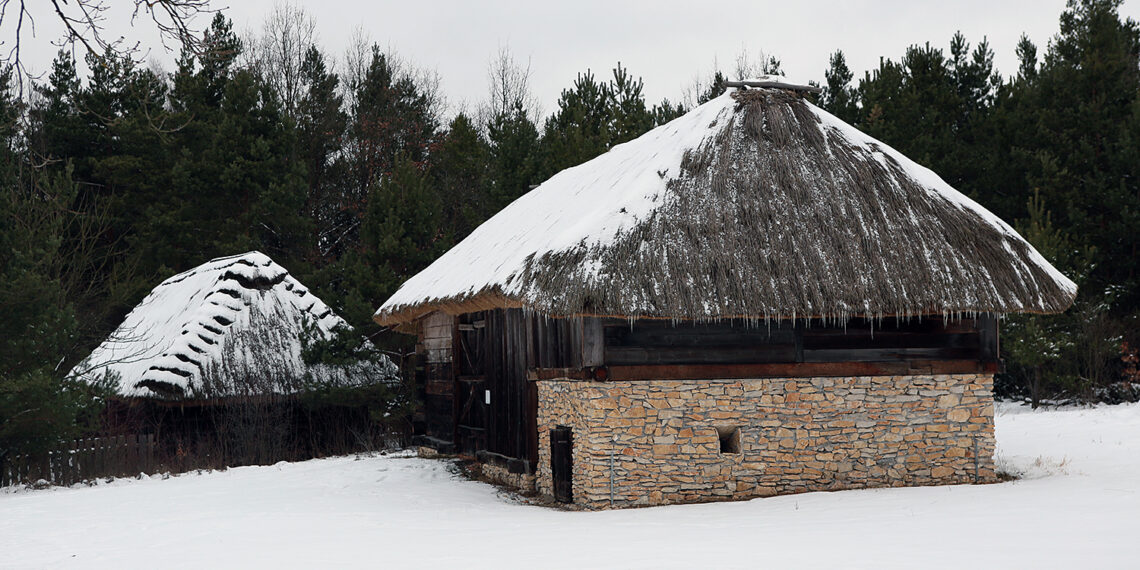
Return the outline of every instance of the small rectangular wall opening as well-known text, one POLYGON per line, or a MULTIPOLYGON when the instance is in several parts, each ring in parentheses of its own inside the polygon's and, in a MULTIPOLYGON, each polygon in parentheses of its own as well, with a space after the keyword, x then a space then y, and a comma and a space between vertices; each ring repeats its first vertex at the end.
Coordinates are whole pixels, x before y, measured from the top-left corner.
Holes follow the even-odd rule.
POLYGON ((721 454, 740 454, 740 429, 736 426, 717 426, 716 429, 718 433, 721 454))

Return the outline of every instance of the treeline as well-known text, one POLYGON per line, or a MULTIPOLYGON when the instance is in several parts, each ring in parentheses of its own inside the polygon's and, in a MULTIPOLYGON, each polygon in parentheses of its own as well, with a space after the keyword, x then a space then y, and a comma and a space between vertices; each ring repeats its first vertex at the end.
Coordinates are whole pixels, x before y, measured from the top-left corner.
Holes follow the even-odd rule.
POLYGON ((1073 0, 1060 18, 1060 30, 1042 51, 1023 35, 1016 48, 1019 64, 1016 74, 1006 79, 993 66, 993 53, 984 39, 973 47, 958 33, 944 50, 929 44, 912 46, 899 60, 885 59, 855 83, 841 51, 832 55, 820 104, 825 108, 924 165, 1011 224, 1080 288, 1075 306, 1059 316, 1011 316, 1002 322, 1001 348, 1008 370, 996 382, 1001 395, 1042 399, 1117 400, 1137 398, 1136 346, 1140 343, 1140 36, 1138 23, 1118 17, 1119 0, 1073 0))
POLYGON ((8 69, 0 79, 0 211, 5 222, 0 234, 0 458, 15 440, 25 452, 86 428, 81 419, 99 411, 98 393, 65 377, 160 280, 216 257, 258 249, 275 259, 381 347, 406 347, 407 337, 379 334, 369 316, 407 277, 420 270, 495 212, 546 178, 680 115, 684 110, 668 102, 647 106, 640 81, 619 65, 604 79, 585 71, 565 90, 554 114, 540 120, 527 85, 528 71, 505 52, 491 63, 488 100, 473 112, 446 117, 435 78, 374 45, 357 44, 338 62, 311 41, 312 20, 298 9, 283 5, 273 12, 259 35, 242 39, 223 15, 217 14, 205 35, 204 51, 183 52, 173 73, 141 66, 122 53, 86 54, 89 76, 83 79, 70 52, 60 51, 46 77, 21 90, 8 69))
MULTIPOLYGON (((87 387, 74 385, 64 377, 158 281, 214 257, 258 249, 273 257, 378 344, 394 347, 407 340, 379 333, 369 315, 403 282, 512 200, 560 170, 583 162, 686 112, 679 103, 646 103, 640 79, 619 64, 605 77, 583 71, 563 92, 552 114, 540 118, 527 86, 528 71, 505 52, 491 63, 489 89, 479 107, 450 115, 441 101, 437 79, 374 45, 358 44, 343 58, 332 57, 311 41, 311 19, 295 9, 278 7, 259 34, 243 39, 219 13, 205 36, 207 50, 183 53, 173 73, 142 66, 114 52, 86 56, 87 78, 67 51, 59 53, 48 76, 22 89, 5 70, 0 104, 0 399, 0 441, 51 441, 61 433, 83 429, 79 419, 98 406, 87 387)), ((832 56, 818 104, 936 171, 953 185, 1012 223, 1082 288, 1076 307, 1063 316, 1015 316, 1004 321, 1002 342, 1009 369, 998 382, 1001 394, 1036 398, 1125 398, 1134 395, 1122 381, 1136 368, 1123 360, 1138 343, 1140 237, 1140 33, 1135 22, 1120 19, 1117 0, 1081 0, 1064 11, 1057 36, 1041 51, 1024 37, 1017 49, 1021 66, 1011 78, 998 74, 989 45, 955 35, 947 48, 914 46, 856 80, 839 50, 832 56)), ((722 92, 727 75, 718 71, 685 100, 697 105, 722 92)), ((763 57, 760 66, 738 65, 737 74, 779 71, 780 61, 763 57)))

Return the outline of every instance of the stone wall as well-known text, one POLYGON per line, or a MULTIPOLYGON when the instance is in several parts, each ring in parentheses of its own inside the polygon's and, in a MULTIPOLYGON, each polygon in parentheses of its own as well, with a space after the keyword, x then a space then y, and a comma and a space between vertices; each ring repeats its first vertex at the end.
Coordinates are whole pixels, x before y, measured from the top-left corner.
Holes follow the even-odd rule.
POLYGON ((538 382, 539 458, 536 485, 539 494, 552 497, 549 430, 559 425, 573 429, 573 495, 576 504, 596 508, 629 506, 737 499, 822 490, 983 482, 995 481, 992 374, 957 374, 949 375, 733 380, 598 382, 563 380, 538 382))
POLYGON ((525 493, 534 491, 535 487, 535 475, 524 473, 511 473, 506 467, 487 463, 479 463, 480 469, 482 475, 490 481, 516 489, 525 493))

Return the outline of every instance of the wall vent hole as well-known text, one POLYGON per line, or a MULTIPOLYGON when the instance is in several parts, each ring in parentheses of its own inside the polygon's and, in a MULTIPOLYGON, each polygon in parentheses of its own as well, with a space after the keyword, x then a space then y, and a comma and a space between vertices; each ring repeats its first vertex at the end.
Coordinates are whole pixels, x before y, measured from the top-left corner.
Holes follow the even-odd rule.
POLYGON ((740 442, 740 431, 739 427, 733 426, 718 426, 716 429, 718 433, 721 454, 739 454, 741 449, 740 442))

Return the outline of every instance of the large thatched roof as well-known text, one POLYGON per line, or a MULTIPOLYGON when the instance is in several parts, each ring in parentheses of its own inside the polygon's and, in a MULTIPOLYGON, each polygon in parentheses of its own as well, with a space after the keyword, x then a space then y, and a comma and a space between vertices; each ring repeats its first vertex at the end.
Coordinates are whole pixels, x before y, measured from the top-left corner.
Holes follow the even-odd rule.
POLYGON ((1060 312, 1070 305, 1077 289, 1007 224, 948 185, 937 175, 808 102, 795 92, 779 89, 732 90, 677 119, 580 166, 563 171, 509 205, 422 272, 411 278, 375 313, 380 324, 399 325, 439 309, 453 314, 498 307, 524 307, 552 315, 584 314, 685 319, 879 316, 989 312, 1060 312))
POLYGON ((118 329, 73 370, 71 374, 91 381, 108 375, 117 380, 118 393, 129 396, 158 396, 166 398, 205 398, 293 393, 304 389, 309 382, 338 386, 352 386, 387 380, 397 372, 391 362, 347 366, 307 365, 300 356, 307 334, 314 338, 329 338, 336 327, 348 324, 279 265, 260 252, 251 252, 241 255, 218 258, 163 281, 128 315, 118 329))

